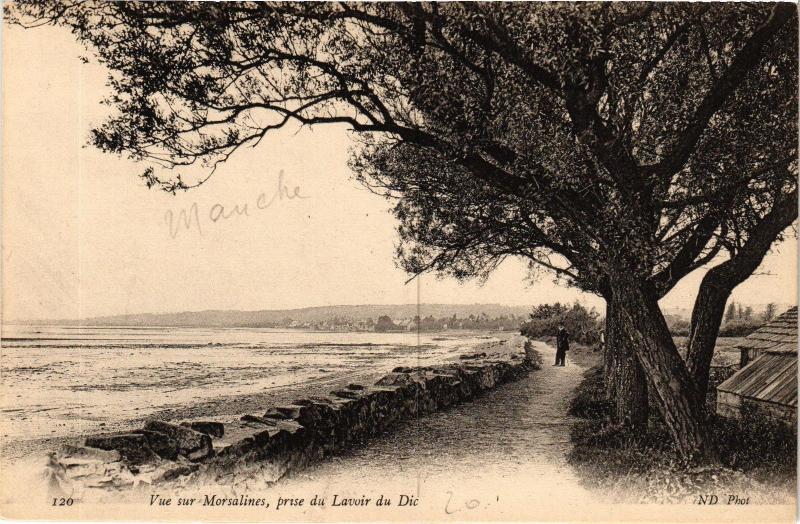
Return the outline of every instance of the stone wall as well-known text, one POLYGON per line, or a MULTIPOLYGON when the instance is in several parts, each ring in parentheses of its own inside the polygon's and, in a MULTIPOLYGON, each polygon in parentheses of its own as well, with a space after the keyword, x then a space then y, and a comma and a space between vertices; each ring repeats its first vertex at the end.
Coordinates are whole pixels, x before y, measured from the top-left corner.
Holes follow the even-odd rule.
POLYGON ((186 422, 179 425, 158 421, 149 422, 143 429, 127 433, 98 435, 86 439, 85 447, 71 447, 51 455, 49 473, 52 486, 58 490, 80 493, 84 489, 127 488, 141 483, 157 484, 193 476, 212 480, 233 475, 240 469, 258 470, 258 476, 268 483, 277 481, 287 473, 301 468, 310 463, 362 443, 399 422, 432 413, 471 399, 492 388, 525 375, 531 368, 531 363, 517 354, 507 360, 479 354, 462 357, 463 362, 433 367, 399 367, 370 386, 353 384, 324 396, 300 399, 291 404, 274 407, 261 414, 246 415, 239 421, 225 424, 217 422, 186 422))

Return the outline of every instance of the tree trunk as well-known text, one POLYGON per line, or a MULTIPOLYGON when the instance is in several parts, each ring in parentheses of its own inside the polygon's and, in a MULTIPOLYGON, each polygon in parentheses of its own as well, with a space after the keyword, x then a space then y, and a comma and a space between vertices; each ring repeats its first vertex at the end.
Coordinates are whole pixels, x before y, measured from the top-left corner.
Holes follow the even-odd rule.
POLYGON ((798 191, 796 190, 782 196, 749 235, 747 240, 730 259, 709 270, 703 279, 693 308, 691 329, 687 353, 687 363, 700 397, 704 400, 708 389, 710 366, 726 302, 733 289, 749 277, 761 263, 775 241, 783 231, 795 221, 798 212, 797 207, 798 191))
POLYGON ((714 454, 703 421, 703 410, 693 381, 684 362, 674 344, 654 293, 648 291, 645 284, 625 277, 623 271, 612 284, 615 300, 619 299, 620 319, 618 326, 624 336, 632 346, 647 377, 659 410, 681 455, 691 461, 713 458, 714 454))
POLYGON ((612 402, 612 417, 615 422, 627 425, 636 429, 646 428, 649 412, 647 384, 646 377, 632 347, 620 329, 620 309, 613 300, 607 300, 606 318, 605 373, 608 399, 612 402))
POLYGON ((695 383, 699 397, 705 399, 708 389, 711 363, 721 322, 724 315, 726 303, 732 291, 732 286, 721 285, 712 270, 707 273, 702 282, 693 308, 689 338, 687 344, 687 365, 695 383))

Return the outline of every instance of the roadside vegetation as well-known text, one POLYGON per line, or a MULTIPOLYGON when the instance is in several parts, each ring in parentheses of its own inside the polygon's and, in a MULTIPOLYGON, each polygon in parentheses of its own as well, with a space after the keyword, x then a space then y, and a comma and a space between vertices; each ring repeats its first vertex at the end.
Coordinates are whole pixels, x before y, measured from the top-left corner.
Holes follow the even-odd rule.
POLYGON ((552 337, 557 331, 559 324, 563 323, 566 329, 570 334, 570 340, 584 344, 597 345, 600 340, 600 336, 604 323, 599 319, 599 315, 594 308, 588 308, 577 302, 571 305, 558 302, 552 304, 543 304, 536 306, 530 314, 528 320, 521 324, 520 328, 521 334, 531 338, 541 338, 552 337))
MULTIPOLYGON (((698 495, 710 493, 741 493, 751 495, 750 503, 780 503, 792 500, 796 490, 796 435, 790 428, 755 413, 749 413, 741 420, 729 420, 714 414, 715 395, 711 392, 707 399, 707 423, 718 455, 716 460, 701 466, 691 465, 676 459, 676 453, 665 426, 656 412, 652 410, 646 433, 633 431, 611 423, 609 416, 612 407, 606 395, 600 354, 577 347, 572 356, 580 353, 585 361, 595 360, 595 364, 587 370, 570 403, 570 415, 583 419, 572 428, 571 439, 574 445, 568 459, 589 488, 602 489, 610 501, 648 503, 681 502, 696 503, 698 495)), ((712 392, 729 373, 712 374, 712 392)))

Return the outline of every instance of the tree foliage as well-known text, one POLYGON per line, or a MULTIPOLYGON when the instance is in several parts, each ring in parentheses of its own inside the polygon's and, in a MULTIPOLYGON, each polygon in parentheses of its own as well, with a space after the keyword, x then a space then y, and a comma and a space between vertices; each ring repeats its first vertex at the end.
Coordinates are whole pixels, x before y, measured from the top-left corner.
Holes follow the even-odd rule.
POLYGON ((599 335, 602 327, 598 319, 598 314, 594 308, 589 309, 577 302, 571 306, 557 302, 553 304, 543 304, 535 307, 529 316, 528 320, 520 326, 521 334, 531 338, 536 338, 555 335, 560 324, 564 325, 572 340, 586 344, 596 344, 600 340, 599 335))
POLYGON ((764 321, 771 321, 776 316, 777 312, 777 307, 775 303, 768 303, 765 307, 765 309, 762 316, 764 321))
POLYGON ((725 320, 726 322, 730 322, 736 319, 737 315, 736 304, 732 301, 728 306, 726 310, 725 316, 725 320))
MULTIPOLYGON (((750 227, 796 186, 796 16, 791 5, 699 4, 471 4, 228 3, 222 4, 37 1, 13 4, 7 12, 20 23, 52 22, 69 27, 109 70, 113 94, 106 100, 117 112, 93 132, 93 142, 102 149, 178 169, 201 164, 211 169, 242 146, 254 145, 292 120, 305 124, 342 123, 366 134, 352 164, 365 183, 399 199, 394 210, 401 223, 399 257, 408 271, 438 270, 463 278, 491 270, 506 255, 520 255, 586 289, 600 290, 614 265, 650 280, 661 295, 683 276, 723 250, 733 251, 746 240, 750 227)), ((147 169, 145 182, 173 192, 204 180, 147 169)))

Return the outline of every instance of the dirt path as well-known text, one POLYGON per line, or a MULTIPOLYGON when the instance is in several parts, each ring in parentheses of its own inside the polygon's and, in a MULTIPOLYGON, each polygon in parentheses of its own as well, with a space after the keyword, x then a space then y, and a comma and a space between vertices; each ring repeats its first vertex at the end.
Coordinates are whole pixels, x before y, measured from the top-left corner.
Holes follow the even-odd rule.
POLYGON ((535 343, 544 360, 543 368, 523 380, 505 385, 474 401, 457 406, 445 412, 420 418, 393 431, 362 448, 324 462, 281 483, 279 491, 326 493, 330 496, 375 496, 379 493, 395 498, 402 494, 421 499, 419 510, 434 511, 437 518, 470 519, 540 519, 546 516, 557 518, 565 511, 574 518, 577 504, 590 501, 590 495, 581 487, 565 457, 570 448, 569 432, 574 419, 565 415, 574 388, 580 381, 583 368, 568 360, 567 367, 553 367, 554 349, 544 343, 535 343))

